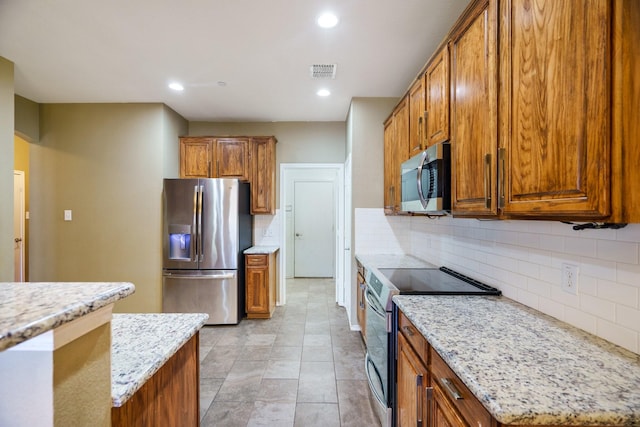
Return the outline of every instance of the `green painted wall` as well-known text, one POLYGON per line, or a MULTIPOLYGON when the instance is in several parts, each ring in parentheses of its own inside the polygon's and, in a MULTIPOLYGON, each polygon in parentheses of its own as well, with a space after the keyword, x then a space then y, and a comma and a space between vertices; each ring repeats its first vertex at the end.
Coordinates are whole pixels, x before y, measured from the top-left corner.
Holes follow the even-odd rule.
POLYGON ((13 263, 14 265, 13 206, 14 134, 14 64, 4 58, 0 57, 0 281, 14 281, 13 263))
POLYGON ((21 96, 15 94, 15 133, 28 142, 39 142, 39 104, 21 96))
POLYGON ((30 277, 31 281, 125 281, 135 283, 136 293, 116 304, 116 312, 161 312, 161 204, 162 180, 167 172, 177 177, 178 151, 166 153, 169 143, 187 130, 187 122, 162 104, 45 104, 40 107, 40 143, 31 145, 30 204, 31 208, 30 277), (63 210, 72 210, 72 221, 64 221, 63 210), (168 171, 170 163, 176 165, 175 173, 168 171))

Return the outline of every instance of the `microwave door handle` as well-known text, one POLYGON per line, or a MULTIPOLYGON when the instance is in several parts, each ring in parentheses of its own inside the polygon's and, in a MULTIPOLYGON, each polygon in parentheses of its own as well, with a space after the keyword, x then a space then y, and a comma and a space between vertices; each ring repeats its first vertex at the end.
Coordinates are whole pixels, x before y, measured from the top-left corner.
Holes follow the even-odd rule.
POLYGON ((422 178, 423 168, 427 160, 427 154, 426 149, 422 155, 418 166, 417 175, 417 184, 418 194, 421 204, 426 209, 428 202, 425 198, 423 193, 422 182, 422 178))
POLYGON ((204 258, 204 251, 202 237, 202 222, 203 200, 203 196, 204 188, 201 184, 199 187, 198 196, 198 236, 199 248, 198 252, 199 256, 199 261, 203 262, 204 258))

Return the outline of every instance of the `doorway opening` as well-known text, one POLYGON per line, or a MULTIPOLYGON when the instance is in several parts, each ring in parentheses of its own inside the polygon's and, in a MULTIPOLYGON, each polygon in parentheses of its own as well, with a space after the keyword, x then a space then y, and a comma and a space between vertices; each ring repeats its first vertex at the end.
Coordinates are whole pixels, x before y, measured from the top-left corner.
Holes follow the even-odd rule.
POLYGON ((25 238, 25 175, 24 171, 14 170, 14 198, 13 202, 14 210, 13 220, 14 224, 14 282, 25 282, 25 249, 24 251, 25 238))
POLYGON ((344 266, 344 260, 341 255, 344 251, 344 164, 280 164, 280 210, 282 217, 280 259, 280 276, 278 294, 278 304, 286 304, 286 291, 285 280, 297 277, 332 277, 336 285, 336 301, 342 305, 344 266))

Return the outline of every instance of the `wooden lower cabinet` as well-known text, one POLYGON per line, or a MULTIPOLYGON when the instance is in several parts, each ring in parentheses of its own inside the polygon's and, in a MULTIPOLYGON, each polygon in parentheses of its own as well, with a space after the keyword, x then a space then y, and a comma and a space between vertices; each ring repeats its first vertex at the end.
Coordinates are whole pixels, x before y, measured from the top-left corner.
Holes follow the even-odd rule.
POLYGON ((247 318, 271 318, 276 305, 276 286, 277 280, 276 257, 276 252, 268 254, 249 254, 245 255, 246 285, 246 306, 247 318))
POLYGON ((364 277, 364 272, 361 272, 359 266, 357 274, 356 288, 357 294, 357 318, 360 329, 363 339, 366 345, 366 330, 365 326, 366 322, 366 303, 364 294, 366 290, 366 285, 364 277))
POLYGON ((398 334, 397 373, 397 389, 398 393, 397 406, 397 426, 423 426, 426 418, 427 413, 425 393, 427 392, 428 376, 427 366, 411 347, 411 346, 402 334, 398 334))
POLYGON ((443 360, 406 316, 400 311, 398 317, 397 377, 396 422, 398 427, 432 426, 437 427, 497 427, 497 422, 443 360))
POLYGON ((179 427, 190 427, 199 425, 199 333, 196 333, 122 406, 112 408, 111 413, 112 426, 125 427, 133 426, 138 427, 174 426, 179 427))
POLYGON ((443 427, 467 427, 466 423, 449 403, 440 387, 436 385, 432 388, 433 393, 431 403, 431 417, 429 425, 443 427))

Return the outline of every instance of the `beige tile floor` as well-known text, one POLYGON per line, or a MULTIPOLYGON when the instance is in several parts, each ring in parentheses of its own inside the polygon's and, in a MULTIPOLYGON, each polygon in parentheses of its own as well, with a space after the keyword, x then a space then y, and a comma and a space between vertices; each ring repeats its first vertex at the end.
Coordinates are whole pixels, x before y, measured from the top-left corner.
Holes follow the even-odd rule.
POLYGON ((333 279, 289 279, 287 283, 287 304, 277 308, 272 318, 265 320, 242 320, 238 326, 207 326, 200 331, 200 387, 201 427, 215 426, 324 427, 342 426, 365 427, 380 425, 374 414, 369 398, 369 391, 364 372, 364 347, 359 332, 350 331, 345 310, 335 304, 335 289, 333 279))

